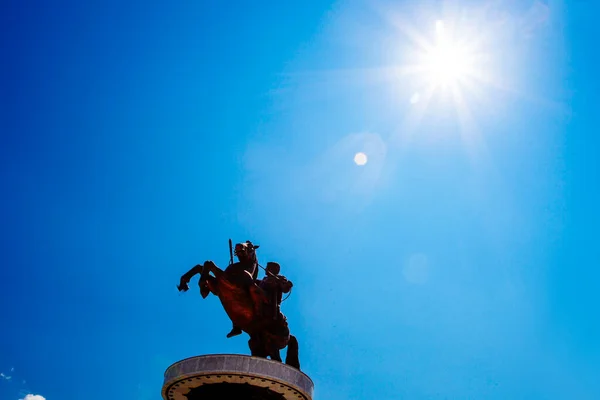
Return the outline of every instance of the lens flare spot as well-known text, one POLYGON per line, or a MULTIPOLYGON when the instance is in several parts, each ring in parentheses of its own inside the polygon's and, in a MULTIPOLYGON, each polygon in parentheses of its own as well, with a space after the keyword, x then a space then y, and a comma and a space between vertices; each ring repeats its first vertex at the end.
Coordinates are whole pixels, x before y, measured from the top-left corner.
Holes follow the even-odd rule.
POLYGON ((357 152, 354 157, 354 161, 356 165, 361 166, 365 165, 367 163, 368 159, 366 154, 362 152, 357 152))

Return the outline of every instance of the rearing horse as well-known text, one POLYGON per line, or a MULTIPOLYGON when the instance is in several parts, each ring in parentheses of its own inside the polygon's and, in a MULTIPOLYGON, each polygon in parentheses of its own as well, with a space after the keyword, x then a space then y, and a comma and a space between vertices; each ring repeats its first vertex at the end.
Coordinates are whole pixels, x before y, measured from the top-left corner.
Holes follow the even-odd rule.
POLYGON ((207 261, 202 265, 198 264, 181 277, 178 289, 185 292, 189 289, 188 283, 195 274, 200 274, 199 284, 201 296, 205 299, 210 292, 217 296, 233 324, 250 335, 249 346, 253 356, 265 357, 270 356, 272 360, 281 361, 279 351, 288 346, 286 364, 300 369, 298 357, 298 344, 296 338, 290 334, 286 319, 275 320, 263 311, 269 300, 264 291, 254 283, 258 274, 258 264, 255 250, 259 247, 248 242, 235 244, 235 254, 239 261, 231 264, 223 271, 213 261, 207 261))

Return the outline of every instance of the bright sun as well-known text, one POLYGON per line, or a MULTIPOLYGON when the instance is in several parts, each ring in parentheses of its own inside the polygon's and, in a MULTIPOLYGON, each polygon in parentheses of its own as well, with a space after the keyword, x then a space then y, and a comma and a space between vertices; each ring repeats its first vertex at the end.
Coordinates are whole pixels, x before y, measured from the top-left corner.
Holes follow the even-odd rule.
POLYGON ((462 79, 469 73, 468 56, 462 48, 450 43, 440 43, 429 52, 426 56, 426 67, 431 78, 435 84, 445 85, 454 83, 462 79))
POLYGON ((437 21, 436 26, 436 43, 429 47, 425 53, 422 62, 429 79, 435 86, 454 84, 458 82, 472 73, 470 60, 472 57, 466 48, 453 41, 445 32, 443 21, 437 21))
MULTIPOLYGON (((454 116, 460 127, 460 133, 469 152, 477 152, 476 148, 481 142, 474 113, 482 102, 487 100, 488 95, 485 91, 486 87, 499 85, 494 78, 494 48, 490 45, 494 35, 480 24, 447 15, 449 24, 440 19, 434 22, 432 29, 421 30, 399 16, 394 24, 408 40, 408 46, 399 47, 400 51, 399 57, 405 60, 393 70, 393 77, 402 85, 399 90, 407 95, 406 101, 410 104, 404 128, 406 135, 412 135, 412 129, 421 123, 427 117, 443 109, 453 108, 454 116)), ((445 130, 437 130, 434 132, 445 132, 445 130)))

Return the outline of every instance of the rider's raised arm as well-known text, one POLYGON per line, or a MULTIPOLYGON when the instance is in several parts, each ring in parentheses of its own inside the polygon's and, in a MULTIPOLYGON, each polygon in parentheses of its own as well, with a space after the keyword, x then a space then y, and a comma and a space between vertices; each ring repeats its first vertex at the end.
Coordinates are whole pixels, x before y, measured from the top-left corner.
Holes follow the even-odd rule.
POLYGON ((284 293, 288 293, 291 289, 293 287, 293 283, 285 278, 286 277, 283 277, 283 281, 281 285, 282 292, 284 293))

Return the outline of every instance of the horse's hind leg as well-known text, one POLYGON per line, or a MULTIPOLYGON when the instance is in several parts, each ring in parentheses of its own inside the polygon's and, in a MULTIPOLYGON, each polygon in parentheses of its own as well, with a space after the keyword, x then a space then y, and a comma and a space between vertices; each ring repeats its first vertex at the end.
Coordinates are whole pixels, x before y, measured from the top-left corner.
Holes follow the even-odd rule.
POLYGON ((275 361, 282 362, 279 349, 276 348, 276 347, 272 347, 274 348, 269 349, 269 355, 271 359, 271 360, 275 361))
POLYGON ((251 336, 248 342, 249 347, 251 352, 251 355, 255 357, 260 357, 265 358, 269 355, 262 341, 254 336, 251 336))
POLYGON ((299 353, 299 347, 298 342, 295 336, 291 335, 287 347, 287 351, 285 363, 299 370, 300 370, 299 353))

